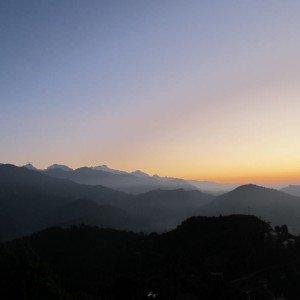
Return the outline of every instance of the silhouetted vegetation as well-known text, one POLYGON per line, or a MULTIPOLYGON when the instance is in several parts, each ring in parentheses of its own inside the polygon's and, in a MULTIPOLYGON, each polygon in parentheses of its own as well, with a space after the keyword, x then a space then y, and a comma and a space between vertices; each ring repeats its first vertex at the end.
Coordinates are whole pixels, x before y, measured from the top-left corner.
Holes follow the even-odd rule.
POLYGON ((33 250, 28 243, 24 242, 12 244, 2 244, 0 248, 0 267, 1 265, 0 275, 1 298, 6 299, 72 299, 70 295, 61 286, 57 277, 53 275, 53 273, 48 266, 33 250))
POLYGON ((296 299, 299 294, 300 272, 300 246, 299 239, 289 234, 286 225, 275 231, 268 224, 253 216, 236 215, 224 217, 194 217, 185 221, 176 229, 164 234, 153 233, 148 235, 137 233, 96 228, 83 225, 79 227, 73 226, 69 229, 51 228, 30 237, 2 244, 0 250, 2 289, 13 300, 16 295, 21 299, 84 299, 253 299, 267 299, 282 295, 287 299, 296 299))

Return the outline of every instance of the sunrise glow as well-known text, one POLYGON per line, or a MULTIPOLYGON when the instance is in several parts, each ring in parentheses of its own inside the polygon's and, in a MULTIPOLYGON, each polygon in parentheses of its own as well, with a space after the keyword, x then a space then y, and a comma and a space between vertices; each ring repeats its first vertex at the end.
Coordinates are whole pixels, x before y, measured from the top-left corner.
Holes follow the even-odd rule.
POLYGON ((41 169, 53 163, 64 163, 74 168, 106 164, 117 169, 130 171, 139 169, 150 174, 190 179, 232 182, 300 183, 300 59, 299 17, 300 3, 296 1, 253 1, 249 2, 221 1, 216 5, 207 1, 104 1, 70 2, 50 1, 45 5, 38 2, 7 1, 1 4, 0 16, 1 32, 0 114, 1 162, 22 165, 29 161, 41 169))

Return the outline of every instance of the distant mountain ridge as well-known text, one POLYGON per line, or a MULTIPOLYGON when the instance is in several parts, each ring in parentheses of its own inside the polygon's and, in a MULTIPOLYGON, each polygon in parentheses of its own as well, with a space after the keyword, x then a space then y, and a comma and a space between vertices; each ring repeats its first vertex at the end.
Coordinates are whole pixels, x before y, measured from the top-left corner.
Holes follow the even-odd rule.
POLYGON ((78 199, 83 198, 89 199, 99 205, 124 206, 128 206, 128 203, 133 199, 132 196, 100 186, 92 186, 80 185, 70 180, 51 177, 41 172, 33 170, 29 170, 24 167, 17 167, 13 165, 0 165, 0 204, 1 212, 5 214, 5 218, 0 218, 0 226, 3 230, 0 239, 8 239, 15 238, 40 229, 44 220, 44 217, 52 211, 62 208, 66 205, 78 199))
POLYGON ((225 215, 232 214, 248 214, 255 215, 264 219, 272 222, 273 225, 284 224, 284 223, 288 225, 292 232, 300 232, 300 197, 293 196, 278 190, 263 187, 252 184, 248 184, 239 187, 234 190, 217 197, 210 202, 201 213, 208 215, 217 215, 221 214, 225 215))
POLYGON ((289 186, 282 188, 281 191, 282 191, 289 194, 296 196, 299 196, 300 198, 300 185, 289 185, 289 186))
POLYGON ((165 178, 150 176, 140 171, 136 171, 132 173, 109 172, 93 168, 83 167, 70 171, 66 171, 60 168, 48 169, 42 172, 48 175, 54 177, 68 179, 80 184, 93 185, 100 185, 124 192, 133 194, 137 194, 150 191, 156 189, 175 189, 182 188, 186 190, 192 190, 197 189, 186 181, 181 179, 165 178))
MULTIPOLYGON (((218 195, 233 189, 239 185, 237 184, 221 184, 213 182, 199 181, 195 180, 191 181, 178 178, 166 177, 162 177, 158 175, 154 175, 152 176, 140 170, 129 172, 113 169, 106 165, 102 165, 91 167, 82 167, 75 169, 73 169, 65 165, 57 164, 53 164, 46 169, 41 171, 53 177, 69 179, 80 184, 95 185, 101 185, 124 192, 134 194, 144 193, 156 189, 167 189, 165 190, 176 189, 194 190, 196 189, 213 194, 218 195), (63 173, 62 171, 67 171, 71 173, 63 173)), ((37 170, 32 164, 24 166, 32 171, 32 169, 37 170)))
POLYGON ((89 167, 94 170, 103 171, 115 174, 128 174, 128 172, 119 170, 117 170, 110 168, 106 165, 100 165, 102 166, 89 167))
POLYGON ((48 170, 55 169, 60 169, 64 171, 73 171, 73 169, 65 165, 58 164, 54 164, 50 166, 46 169, 48 170))
MULTIPOLYGON (((0 229, 0 240, 13 239, 44 228, 48 226, 61 225, 68 225, 86 223, 90 225, 148 232, 155 230, 162 231, 173 228, 186 218, 192 216, 199 206, 204 205, 213 197, 197 191, 174 190, 166 191, 155 191, 151 193, 137 196, 124 193, 98 185, 97 186, 80 184, 65 178, 59 178, 47 175, 47 173, 74 174, 86 175, 101 172, 87 168, 73 171, 65 171, 59 168, 50 169, 45 172, 30 170, 24 167, 17 167, 13 165, 0 165, 0 218, 0 229)), ((123 176, 116 174, 109 174, 113 176, 123 176)))
MULTIPOLYGON (((124 185, 128 184, 128 176, 135 181, 136 177, 131 174, 114 174, 85 167, 71 171, 65 171, 59 168, 50 169, 44 172, 32 170, 22 167, 18 167, 11 165, 0 165, 0 204, 1 212, 4 216, 0 221, 0 226, 5 227, 5 223, 11 224, 10 228, 15 228, 16 234, 20 235, 39 229, 44 219, 54 213, 52 220, 49 224, 55 225, 55 215, 68 216, 65 212, 67 207, 74 209, 74 214, 71 221, 77 224, 86 220, 93 220, 93 224, 104 226, 117 226, 116 219, 121 209, 126 220, 125 215, 131 218, 132 229, 146 232, 170 230, 188 217, 200 215, 209 216, 236 214, 252 214, 272 222, 272 225, 285 224, 290 228, 291 232, 300 233, 300 197, 290 195, 280 191, 255 185, 244 185, 217 197, 196 190, 172 189, 157 189, 136 195, 123 193, 103 186, 83 184, 82 180, 89 181, 108 178, 113 182, 117 177, 119 183, 124 179, 124 185), (111 214, 112 218, 106 221, 102 212, 105 205, 109 205, 115 213, 111 214), (87 199, 81 203, 83 210, 73 208, 78 206, 69 204, 80 199, 87 199), (93 213, 92 204, 88 201, 93 201, 96 205, 97 216, 93 213), (80 185, 75 181, 81 181, 80 185)), ((59 220, 60 224, 70 224, 70 219, 59 220)), ((122 224, 123 228, 128 228, 125 221, 122 224)))
POLYGON ((39 170, 30 163, 26 163, 28 164, 24 165, 24 167, 30 170, 39 170))

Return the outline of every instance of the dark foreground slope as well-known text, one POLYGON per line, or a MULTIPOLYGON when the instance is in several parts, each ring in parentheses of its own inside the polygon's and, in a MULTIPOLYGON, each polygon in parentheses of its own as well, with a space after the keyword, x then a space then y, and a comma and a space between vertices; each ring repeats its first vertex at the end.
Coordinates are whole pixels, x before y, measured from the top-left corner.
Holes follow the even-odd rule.
POLYGON ((0 260, 1 292, 5 299, 158 299, 267 299, 283 296, 287 299, 297 299, 300 284, 299 265, 300 251, 297 237, 286 247, 281 243, 292 237, 284 230, 278 230, 278 236, 274 239, 269 225, 255 217, 238 215, 225 217, 194 217, 182 223, 177 229, 161 235, 155 234, 146 235, 84 226, 67 229, 52 228, 24 239, 0 245, 0 260))

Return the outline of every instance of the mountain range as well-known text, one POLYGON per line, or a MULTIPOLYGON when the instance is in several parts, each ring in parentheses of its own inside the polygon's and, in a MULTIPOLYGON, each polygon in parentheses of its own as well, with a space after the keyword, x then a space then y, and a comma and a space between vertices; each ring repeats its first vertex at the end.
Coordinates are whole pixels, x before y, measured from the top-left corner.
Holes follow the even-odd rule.
MULTIPOLYGON (((74 224, 85 224, 117 229, 150 232, 154 231, 163 232, 174 228, 187 218, 195 215, 212 216, 235 214, 252 214, 271 222, 273 225, 286 224, 292 233, 300 233, 300 197, 295 196, 279 191, 254 185, 245 185, 218 196, 214 196, 197 190, 189 190, 179 189, 169 190, 157 189, 135 195, 122 192, 99 185, 91 185, 74 182, 78 175, 88 183, 90 179, 90 174, 97 172, 98 176, 104 172, 87 168, 65 171, 58 168, 51 168, 46 171, 42 171, 2 164, 0 168, 0 239, 5 240, 23 236, 50 226, 58 225, 64 227, 74 224), (56 174, 68 174, 73 174, 68 180, 64 176, 60 177, 56 174), (52 176, 55 171, 56 177, 52 176)), ((124 174, 117 174, 109 173, 113 176, 124 176, 124 174)))
POLYGON ((0 218, 0 239, 10 239, 28 234, 53 225, 86 223, 106 227, 147 232, 155 230, 163 231, 174 227, 185 218, 193 215, 196 208, 207 203, 213 196, 196 191, 190 192, 182 190, 156 191, 140 195, 131 195, 101 186, 79 184, 68 179, 52 177, 43 172, 13 165, 0 165, 0 205, 1 213, 6 217, 0 218), (151 201, 156 210, 156 214, 150 209, 151 201))
MULTIPOLYGON (((165 189, 163 190, 178 189, 193 190, 197 189, 212 194, 217 195, 236 188, 239 184, 222 184, 213 182, 192 180, 192 181, 177 178, 167 177, 163 177, 156 175, 151 176, 148 174, 139 170, 131 172, 116 170, 104 165, 93 167, 83 167, 75 169, 75 170, 65 165, 59 164, 54 164, 43 170, 39 170, 44 173, 53 177, 68 179, 81 184, 94 185, 101 185, 120 191, 132 194, 137 194, 146 192, 157 189, 165 189)), ((38 170, 32 164, 26 164, 25 167, 31 170, 38 170)))

